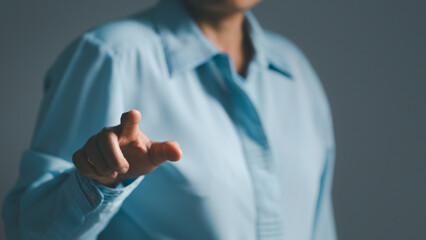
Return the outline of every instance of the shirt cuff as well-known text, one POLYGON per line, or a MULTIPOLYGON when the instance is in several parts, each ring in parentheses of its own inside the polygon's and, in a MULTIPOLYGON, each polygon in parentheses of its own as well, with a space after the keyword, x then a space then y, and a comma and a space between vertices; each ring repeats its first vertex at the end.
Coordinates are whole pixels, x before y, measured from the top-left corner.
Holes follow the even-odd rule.
POLYGON ((89 178, 82 176, 77 170, 76 172, 77 178, 79 182, 82 189, 93 208, 95 208, 101 205, 111 205, 111 207, 121 205, 124 200, 128 197, 139 184, 143 180, 144 176, 140 176, 132 181, 132 182, 126 185, 121 183, 115 188, 107 187, 89 178))

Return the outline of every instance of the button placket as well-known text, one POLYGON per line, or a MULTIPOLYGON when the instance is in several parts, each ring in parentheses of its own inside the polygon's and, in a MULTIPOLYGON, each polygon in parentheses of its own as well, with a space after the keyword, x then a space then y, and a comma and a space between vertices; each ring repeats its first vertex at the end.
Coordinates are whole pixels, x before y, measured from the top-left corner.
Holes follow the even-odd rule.
POLYGON ((230 59, 227 55, 218 55, 218 64, 224 76, 224 81, 228 90, 232 108, 231 116, 236 124, 248 167, 251 175, 256 202, 257 216, 257 227, 258 239, 283 239, 284 236, 281 212, 281 207, 279 182, 275 172, 274 164, 265 132, 258 112, 250 98, 244 89, 243 82, 239 81, 235 72, 232 67, 232 63, 230 59))

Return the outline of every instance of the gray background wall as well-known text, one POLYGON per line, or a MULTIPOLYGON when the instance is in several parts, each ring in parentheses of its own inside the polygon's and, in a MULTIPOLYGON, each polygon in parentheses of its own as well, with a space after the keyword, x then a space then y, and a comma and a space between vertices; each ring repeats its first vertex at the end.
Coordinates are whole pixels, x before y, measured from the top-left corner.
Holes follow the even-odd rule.
MULTIPOLYGON (((337 159, 333 194, 339 239, 426 239, 426 80, 425 76, 426 60, 426 31, 425 2, 421 0, 366 0, 350 1, 328 0, 265 0, 254 10, 263 26, 285 35, 299 45, 308 56, 319 74, 327 91, 334 117, 337 146, 337 159)), ((42 81, 44 73, 62 49, 75 37, 89 28, 101 23, 136 11, 154 3, 154 1, 128 0, 117 1, 111 0, 74 1, 52 0, 37 1, 23 0, 1 0, 0 5, 0 113, 0 203, 16 180, 20 154, 29 145, 42 95, 42 81)), ((0 236, 2 240, 4 229, 1 223, 0 236)))

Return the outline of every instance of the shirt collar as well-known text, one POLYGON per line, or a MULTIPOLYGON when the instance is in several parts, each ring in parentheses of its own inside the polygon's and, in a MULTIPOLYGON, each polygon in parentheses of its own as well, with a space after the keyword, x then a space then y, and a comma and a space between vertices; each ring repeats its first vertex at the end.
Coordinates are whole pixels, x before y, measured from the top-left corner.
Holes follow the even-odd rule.
MULTIPOLYGON (((210 60, 214 56, 221 52, 202 32, 198 25, 194 22, 180 2, 179 0, 161 0, 156 9, 155 16, 155 20, 163 45, 166 57, 167 65, 170 75, 182 71, 195 68, 210 60)), ((268 43, 263 30, 251 11, 246 11, 246 17, 249 28, 251 41, 255 50, 255 59, 259 64, 265 68, 273 69, 289 78, 292 78, 288 64, 281 58, 274 54, 274 49, 268 43)))

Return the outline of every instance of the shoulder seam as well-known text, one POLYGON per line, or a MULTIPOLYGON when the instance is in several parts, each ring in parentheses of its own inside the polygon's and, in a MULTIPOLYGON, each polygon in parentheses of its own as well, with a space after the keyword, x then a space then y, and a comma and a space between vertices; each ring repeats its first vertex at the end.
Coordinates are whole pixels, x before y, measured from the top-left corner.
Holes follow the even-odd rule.
POLYGON ((90 32, 86 33, 82 36, 82 39, 92 43, 96 45, 103 51, 104 51, 112 57, 115 57, 117 54, 117 52, 112 49, 106 42, 97 37, 93 34, 90 32))

